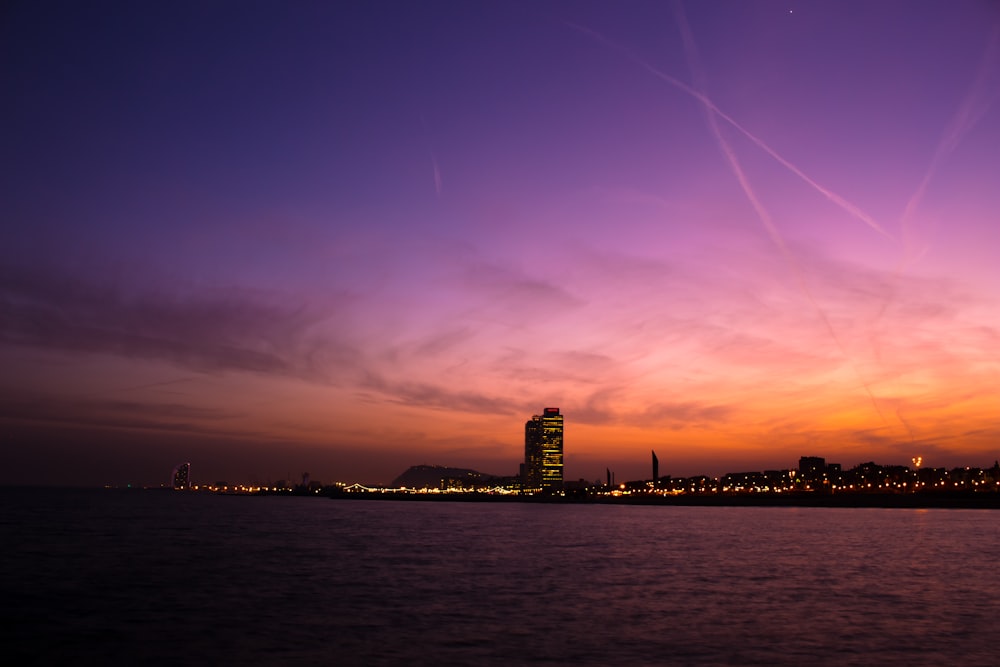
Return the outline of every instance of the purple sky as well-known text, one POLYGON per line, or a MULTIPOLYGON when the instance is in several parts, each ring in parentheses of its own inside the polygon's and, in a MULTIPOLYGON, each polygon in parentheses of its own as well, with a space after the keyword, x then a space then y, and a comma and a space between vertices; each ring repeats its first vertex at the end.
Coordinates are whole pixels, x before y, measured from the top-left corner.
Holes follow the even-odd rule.
POLYGON ((309 471, 314 479, 387 482, 411 464, 431 463, 512 475, 523 457, 523 421, 550 405, 566 415, 566 477, 596 479, 610 466, 620 479, 648 477, 649 449, 657 449, 663 475, 794 467, 802 454, 851 465, 870 460, 904 464, 921 454, 925 466, 990 465, 1000 454, 1000 9, 996 2, 564 2, 325 2, 17 3, 0 14, 3 109, 0 253, 0 432, 6 456, 0 483, 160 483, 180 461, 191 461, 195 481, 268 481, 309 471))

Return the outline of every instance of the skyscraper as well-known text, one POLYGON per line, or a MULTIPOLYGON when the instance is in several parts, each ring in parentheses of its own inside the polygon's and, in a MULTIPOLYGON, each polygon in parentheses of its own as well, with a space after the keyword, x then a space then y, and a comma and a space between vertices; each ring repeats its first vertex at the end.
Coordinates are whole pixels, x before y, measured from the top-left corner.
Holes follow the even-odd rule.
POLYGON ((190 462, 186 462, 178 465, 172 470, 172 485, 174 489, 181 490, 186 490, 190 488, 190 462))
POLYGON ((525 423, 525 458, 523 487, 526 492, 533 493, 539 492, 548 493, 561 491, 563 486, 563 417, 557 408, 545 408, 542 415, 535 415, 525 423))

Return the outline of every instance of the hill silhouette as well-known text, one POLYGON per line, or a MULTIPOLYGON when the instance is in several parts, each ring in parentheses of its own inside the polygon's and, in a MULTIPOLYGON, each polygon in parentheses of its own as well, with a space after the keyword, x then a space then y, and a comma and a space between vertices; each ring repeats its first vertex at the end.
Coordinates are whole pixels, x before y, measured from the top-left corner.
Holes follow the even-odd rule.
POLYGON ((429 465, 416 465, 411 467, 393 480, 392 487, 423 488, 440 488, 443 479, 462 480, 472 483, 486 481, 497 478, 497 476, 469 469, 429 465))

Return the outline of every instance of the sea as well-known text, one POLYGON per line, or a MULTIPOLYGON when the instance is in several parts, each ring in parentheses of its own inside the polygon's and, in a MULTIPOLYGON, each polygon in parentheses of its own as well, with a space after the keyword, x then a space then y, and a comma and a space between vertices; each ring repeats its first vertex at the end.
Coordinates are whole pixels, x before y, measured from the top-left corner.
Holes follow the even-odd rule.
POLYGON ((3 656, 18 665, 604 665, 1000 665, 1000 512, 993 510, 628 506, 624 505, 383 501, 271 496, 228 496, 194 492, 7 488, 0 491, 3 656))

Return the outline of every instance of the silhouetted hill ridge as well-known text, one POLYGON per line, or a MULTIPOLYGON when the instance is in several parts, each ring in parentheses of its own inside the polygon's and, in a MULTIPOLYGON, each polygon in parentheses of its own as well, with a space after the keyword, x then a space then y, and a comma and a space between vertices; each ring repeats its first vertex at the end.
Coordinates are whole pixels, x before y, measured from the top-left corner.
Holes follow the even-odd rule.
POLYGON ((442 479, 464 479, 472 481, 492 480, 498 476, 470 469, 431 465, 418 465, 411 467, 393 480, 391 486, 395 488, 403 487, 412 488, 436 488, 440 486, 442 479))

